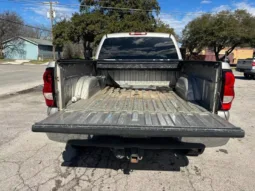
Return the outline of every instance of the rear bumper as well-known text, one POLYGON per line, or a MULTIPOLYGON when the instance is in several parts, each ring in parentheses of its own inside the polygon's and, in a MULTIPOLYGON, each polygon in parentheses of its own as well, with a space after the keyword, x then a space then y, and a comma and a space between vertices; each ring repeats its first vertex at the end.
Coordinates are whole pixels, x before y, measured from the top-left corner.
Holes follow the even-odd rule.
POLYGON ((218 116, 228 121, 230 117, 230 115, 229 111, 218 111, 217 114, 218 116))
POLYGON ((200 143, 187 143, 179 141, 181 140, 170 138, 150 138, 146 139, 146 138, 141 139, 129 138, 114 137, 110 136, 109 137, 103 136, 97 136, 99 137, 94 137, 90 139, 84 140, 72 140, 68 141, 68 144, 80 146, 93 147, 103 147, 117 149, 133 148, 144 149, 170 149, 170 150, 174 149, 178 150, 185 149, 200 149, 203 151, 205 147, 206 146, 200 143))
POLYGON ((246 69, 236 68, 236 71, 243 72, 248 74, 252 74, 255 75, 255 70, 251 69, 246 69))
MULTIPOLYGON (((105 147, 107 146, 103 143, 105 142, 95 141, 88 141, 92 137, 94 136, 82 134, 71 134, 51 133, 47 133, 48 138, 53 141, 64 143, 71 143, 75 145, 86 146, 90 146, 105 147)), ((229 138, 225 138, 207 137, 183 137, 178 140, 182 142, 180 143, 190 143, 201 144, 207 147, 216 147, 226 145, 229 140, 229 138)), ((159 141, 160 142, 155 143, 153 148, 155 149, 156 147, 161 149, 166 148, 170 149, 174 147, 170 145, 165 145, 165 146, 159 141)), ((111 145, 108 143, 107 147, 114 147, 118 146, 120 142, 116 143, 116 139, 115 141, 111 137, 111 145)), ((134 146, 134 142, 133 141, 132 146, 134 146)), ((137 146, 138 142, 136 142, 136 147, 137 146)), ((118 141, 120 139, 118 138, 117 138, 118 141)), ((158 139, 161 140, 162 138, 158 139)), ((135 139, 138 140, 140 139, 135 139)), ((129 145, 124 145, 127 146, 129 145)))

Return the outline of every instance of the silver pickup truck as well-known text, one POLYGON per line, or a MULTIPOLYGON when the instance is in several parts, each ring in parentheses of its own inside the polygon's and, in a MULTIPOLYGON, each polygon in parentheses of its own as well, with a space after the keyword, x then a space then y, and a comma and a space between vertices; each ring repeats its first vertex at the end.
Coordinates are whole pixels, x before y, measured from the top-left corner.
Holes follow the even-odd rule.
POLYGON ((126 158, 135 163, 142 159, 143 149, 163 149, 182 150, 191 155, 198 155, 203 153, 205 147, 225 145, 230 138, 244 137, 244 131, 228 122, 229 112, 234 96, 234 86, 235 78, 228 64, 220 62, 190 61, 183 61, 176 40, 172 35, 159 33, 118 33, 105 35, 100 43, 94 60, 59 60, 55 63, 50 63, 44 74, 44 85, 43 92, 48 109, 49 117, 33 125, 32 130, 36 132, 44 132, 52 140, 67 143, 72 146, 82 146, 105 147, 111 148, 118 159, 126 158))
POLYGON ((243 72, 244 73, 244 77, 248 79, 255 79, 255 58, 250 58, 252 59, 239 59, 237 65, 236 70, 240 72, 243 72))

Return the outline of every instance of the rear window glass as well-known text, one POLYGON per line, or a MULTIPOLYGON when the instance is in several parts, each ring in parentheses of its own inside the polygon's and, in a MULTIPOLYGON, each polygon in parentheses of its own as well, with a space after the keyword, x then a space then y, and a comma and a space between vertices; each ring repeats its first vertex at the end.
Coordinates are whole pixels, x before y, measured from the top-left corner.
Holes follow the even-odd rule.
POLYGON ((99 55, 99 59, 178 59, 177 51, 171 38, 148 37, 123 37, 121 38, 111 38, 105 39, 105 40, 103 44, 99 55))

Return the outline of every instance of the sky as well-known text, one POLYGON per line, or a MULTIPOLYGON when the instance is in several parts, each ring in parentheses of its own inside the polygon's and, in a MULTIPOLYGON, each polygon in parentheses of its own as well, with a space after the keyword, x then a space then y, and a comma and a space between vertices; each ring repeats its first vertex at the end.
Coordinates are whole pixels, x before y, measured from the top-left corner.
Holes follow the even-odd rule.
MULTIPOLYGON (((179 35, 183 29, 188 22, 205 12, 211 12, 215 13, 224 10, 228 10, 245 9, 249 12, 255 16, 255 0, 241 0, 237 1, 231 0, 158 0, 161 8, 161 12, 159 16, 163 21, 171 26, 179 35)), ((42 4, 43 0, 0 0, 0 12, 6 11, 8 10, 17 12, 24 20, 27 24, 34 25, 41 25, 50 26, 50 21, 47 17, 47 12, 50 6, 42 4)), ((79 11, 79 4, 78 0, 59 0, 57 5, 54 5, 54 9, 56 12, 57 17, 57 21, 63 18, 70 18, 72 14, 79 11)))

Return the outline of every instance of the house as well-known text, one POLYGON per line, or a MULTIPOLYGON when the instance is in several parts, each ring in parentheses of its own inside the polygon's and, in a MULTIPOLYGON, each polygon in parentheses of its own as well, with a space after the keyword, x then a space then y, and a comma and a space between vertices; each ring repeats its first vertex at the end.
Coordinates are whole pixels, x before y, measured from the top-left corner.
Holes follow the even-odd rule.
MULTIPOLYGON (((230 64, 236 65, 238 61, 238 59, 242 59, 253 58, 254 56, 255 50, 254 48, 246 47, 236 47, 228 57, 230 64)), ((205 49, 199 54, 202 56, 204 56, 204 59, 202 60, 209 61, 215 61, 215 55, 213 51, 209 49, 205 49)), ((229 48, 226 48, 219 52, 221 58, 222 57, 223 57, 225 53, 228 49, 229 48)))
MULTIPOLYGON (((31 60, 35 60, 52 59, 53 57, 52 51, 53 47, 52 41, 25 37, 19 36, 18 36, 5 41, 2 43, 4 58, 9 59, 14 59, 31 60)), ((57 54, 56 52, 56 56, 57 58, 57 54)))

